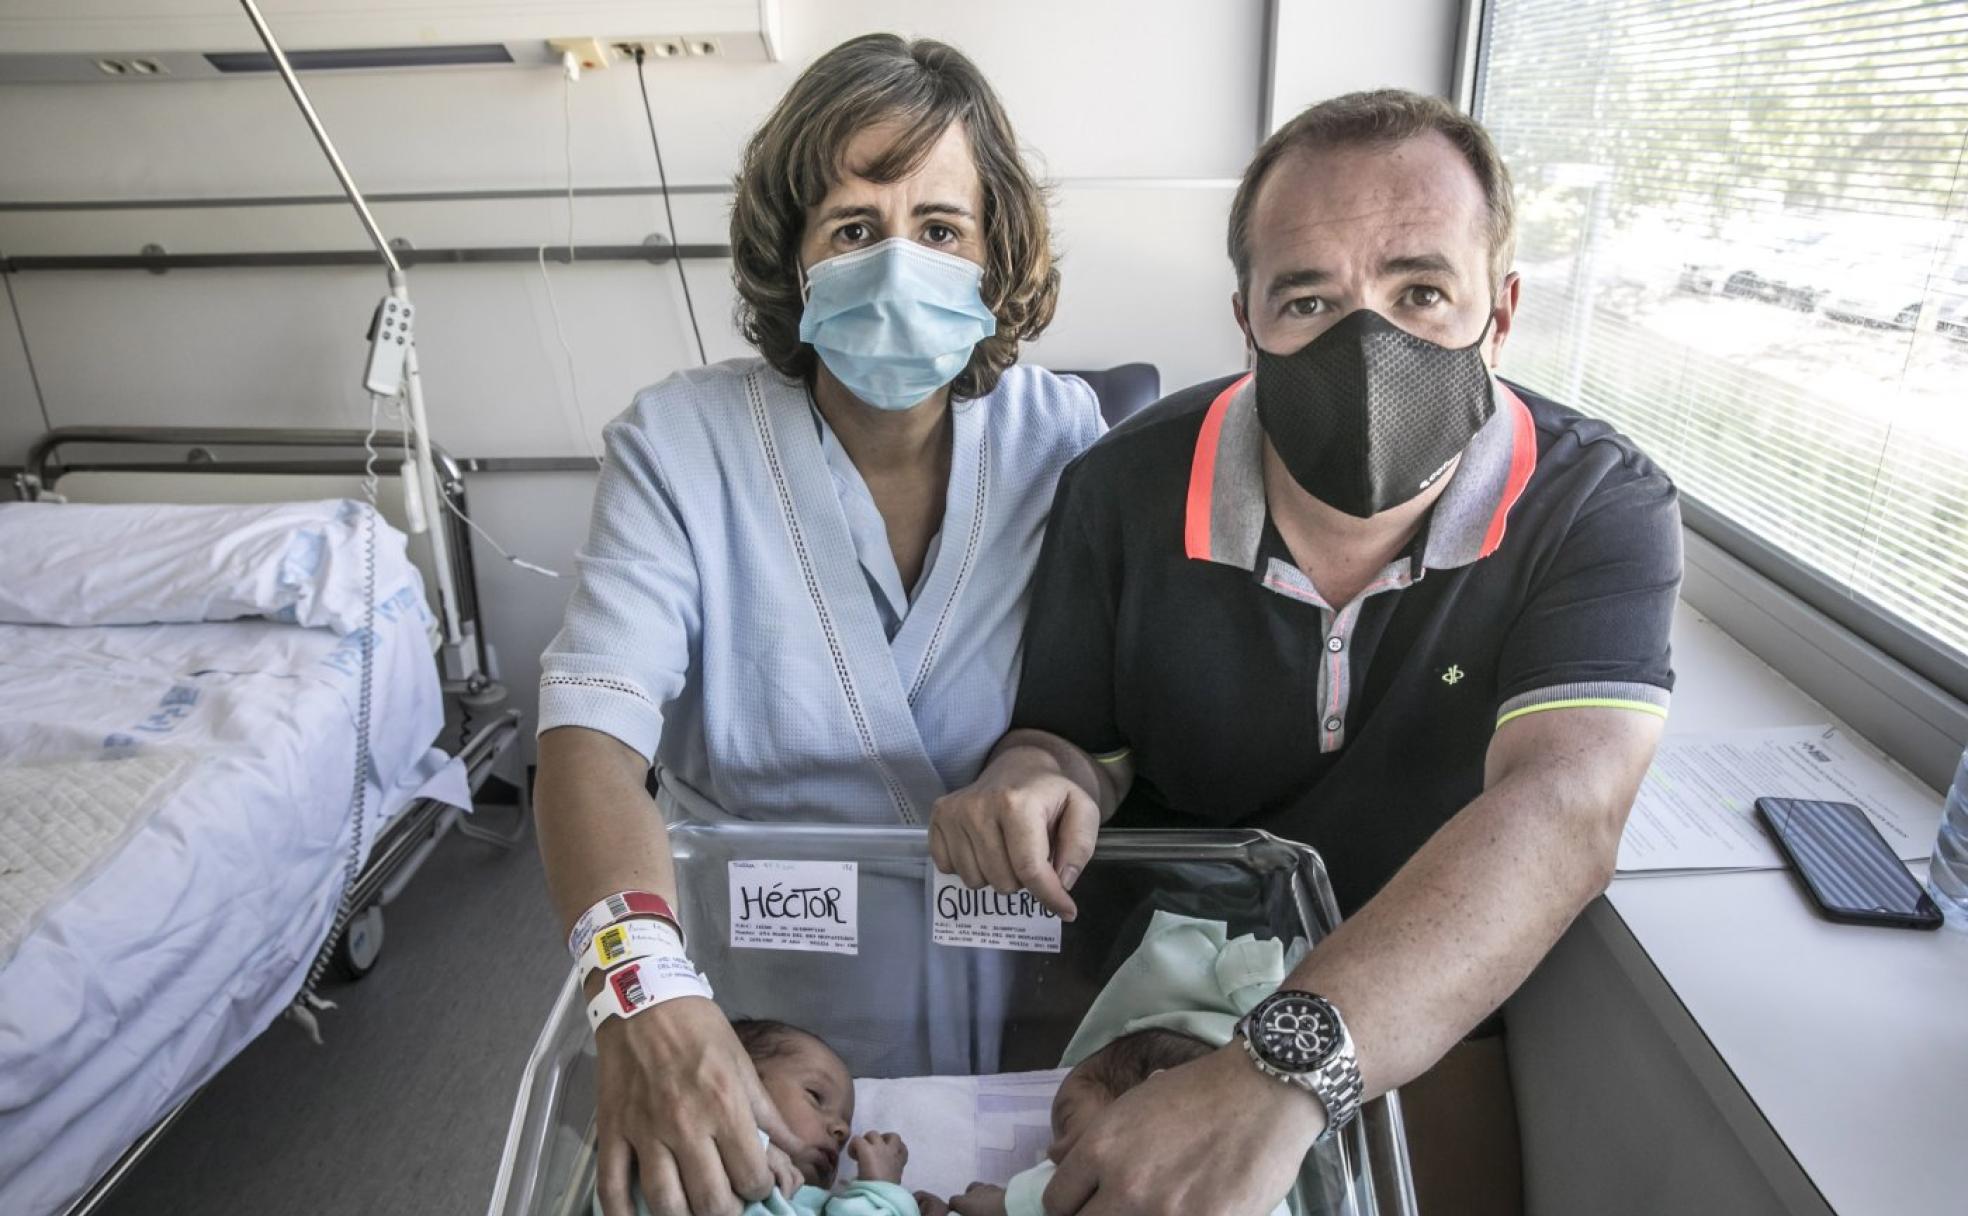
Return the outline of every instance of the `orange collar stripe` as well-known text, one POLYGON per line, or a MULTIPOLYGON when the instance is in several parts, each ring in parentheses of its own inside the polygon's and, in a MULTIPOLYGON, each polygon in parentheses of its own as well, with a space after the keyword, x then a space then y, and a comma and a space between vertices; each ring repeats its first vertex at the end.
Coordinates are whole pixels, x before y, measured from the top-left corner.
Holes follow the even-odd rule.
POLYGON ((1505 534, 1507 515, 1521 495, 1535 468, 1537 457, 1537 441, 1535 424, 1528 408, 1515 393, 1499 381, 1497 388, 1512 416, 1513 424, 1512 462, 1508 478, 1496 510, 1489 524, 1479 556, 1488 557, 1499 547, 1505 534))
POLYGON ((1185 523, 1185 550, 1188 558, 1208 561, 1212 555, 1211 536, 1212 502, 1219 437, 1223 421, 1233 396, 1252 378, 1248 374, 1224 388, 1207 411, 1198 437, 1187 499, 1185 523))

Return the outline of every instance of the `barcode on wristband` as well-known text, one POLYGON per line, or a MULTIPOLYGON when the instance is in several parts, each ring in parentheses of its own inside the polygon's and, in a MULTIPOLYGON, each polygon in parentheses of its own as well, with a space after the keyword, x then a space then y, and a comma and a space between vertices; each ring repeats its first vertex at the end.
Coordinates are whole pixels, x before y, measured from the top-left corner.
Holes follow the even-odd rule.
POLYGON ((629 951, 629 933, 624 925, 618 924, 604 930, 597 939, 597 948, 600 959, 604 966, 611 966, 629 951))
POLYGON ((605 901, 610 918, 617 920, 628 917, 632 912, 625 893, 619 893, 608 896, 605 901))
POLYGON ((640 979, 641 967, 631 966, 611 976, 610 981, 615 988, 624 1011, 632 1011, 637 1009, 643 1004, 645 995, 640 979))

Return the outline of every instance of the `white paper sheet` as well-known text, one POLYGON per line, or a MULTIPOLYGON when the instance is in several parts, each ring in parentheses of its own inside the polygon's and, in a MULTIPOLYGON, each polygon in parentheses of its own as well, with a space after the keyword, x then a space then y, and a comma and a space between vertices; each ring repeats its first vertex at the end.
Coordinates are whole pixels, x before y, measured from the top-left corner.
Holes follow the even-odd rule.
POLYGON ((1930 855, 1939 822, 1940 798, 1929 789, 1878 759, 1831 726, 1812 726, 1666 736, 1643 783, 1621 841, 1617 865, 1621 873, 1778 869, 1786 864, 1753 811, 1757 797, 1786 797, 1847 802, 1863 808, 1902 860, 1920 860, 1930 855))
MULTIPOLYGON (((905 1186, 940 1196, 959 1194, 974 1180, 999 1185, 1043 1159, 1051 1141, 1050 1108, 1055 1092, 1069 1070, 990 1075, 856 1079, 855 1135, 868 1130, 899 1132, 910 1149, 905 1186)), ((843 1161, 843 1174, 852 1175, 853 1166, 843 1161)))
POLYGON ((853 954, 858 953, 858 863, 825 861, 732 860, 728 865, 730 946, 738 948, 853 954))
POLYGON ((987 887, 971 891, 958 876, 935 871, 932 864, 930 886, 932 939, 937 945, 1056 954, 1061 951, 1063 922, 1026 891, 1004 896, 987 887))

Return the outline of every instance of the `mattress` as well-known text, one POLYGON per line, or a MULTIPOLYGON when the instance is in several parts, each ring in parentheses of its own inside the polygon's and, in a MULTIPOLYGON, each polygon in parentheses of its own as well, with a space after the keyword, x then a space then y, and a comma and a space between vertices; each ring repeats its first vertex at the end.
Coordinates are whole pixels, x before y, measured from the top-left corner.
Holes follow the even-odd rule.
MULTIPOLYGON (((97 759, 169 754, 184 766, 116 831, 95 833, 104 855, 84 858, 68 888, 39 910, 0 970, 0 1212, 29 1216, 60 1211, 155 1120, 200 1086, 290 1003, 328 930, 341 891, 351 828, 360 665, 360 637, 252 619, 221 623, 102 627, 0 626, 0 765, 44 767, 97 759)), ((441 693, 428 642, 429 613, 414 588, 382 605, 378 615, 362 840, 369 848, 389 821, 420 795, 467 807, 469 793, 460 764, 430 746, 443 727, 441 693)), ((37 808, 7 807, 0 814, 37 814, 37 808)))

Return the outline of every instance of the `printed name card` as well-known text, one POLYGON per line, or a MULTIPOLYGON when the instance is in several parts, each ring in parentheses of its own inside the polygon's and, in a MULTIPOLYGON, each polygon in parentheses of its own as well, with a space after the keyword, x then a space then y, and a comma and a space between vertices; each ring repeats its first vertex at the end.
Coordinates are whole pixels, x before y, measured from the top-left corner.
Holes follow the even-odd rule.
POLYGON ((733 861, 729 863, 730 939, 731 947, 853 954, 858 952, 857 863, 828 861, 733 861))
POLYGON ((934 871, 932 889, 932 939, 938 945, 1050 953, 1060 952, 1063 922, 1026 890, 1005 896, 988 887, 972 890, 954 876, 934 871))

